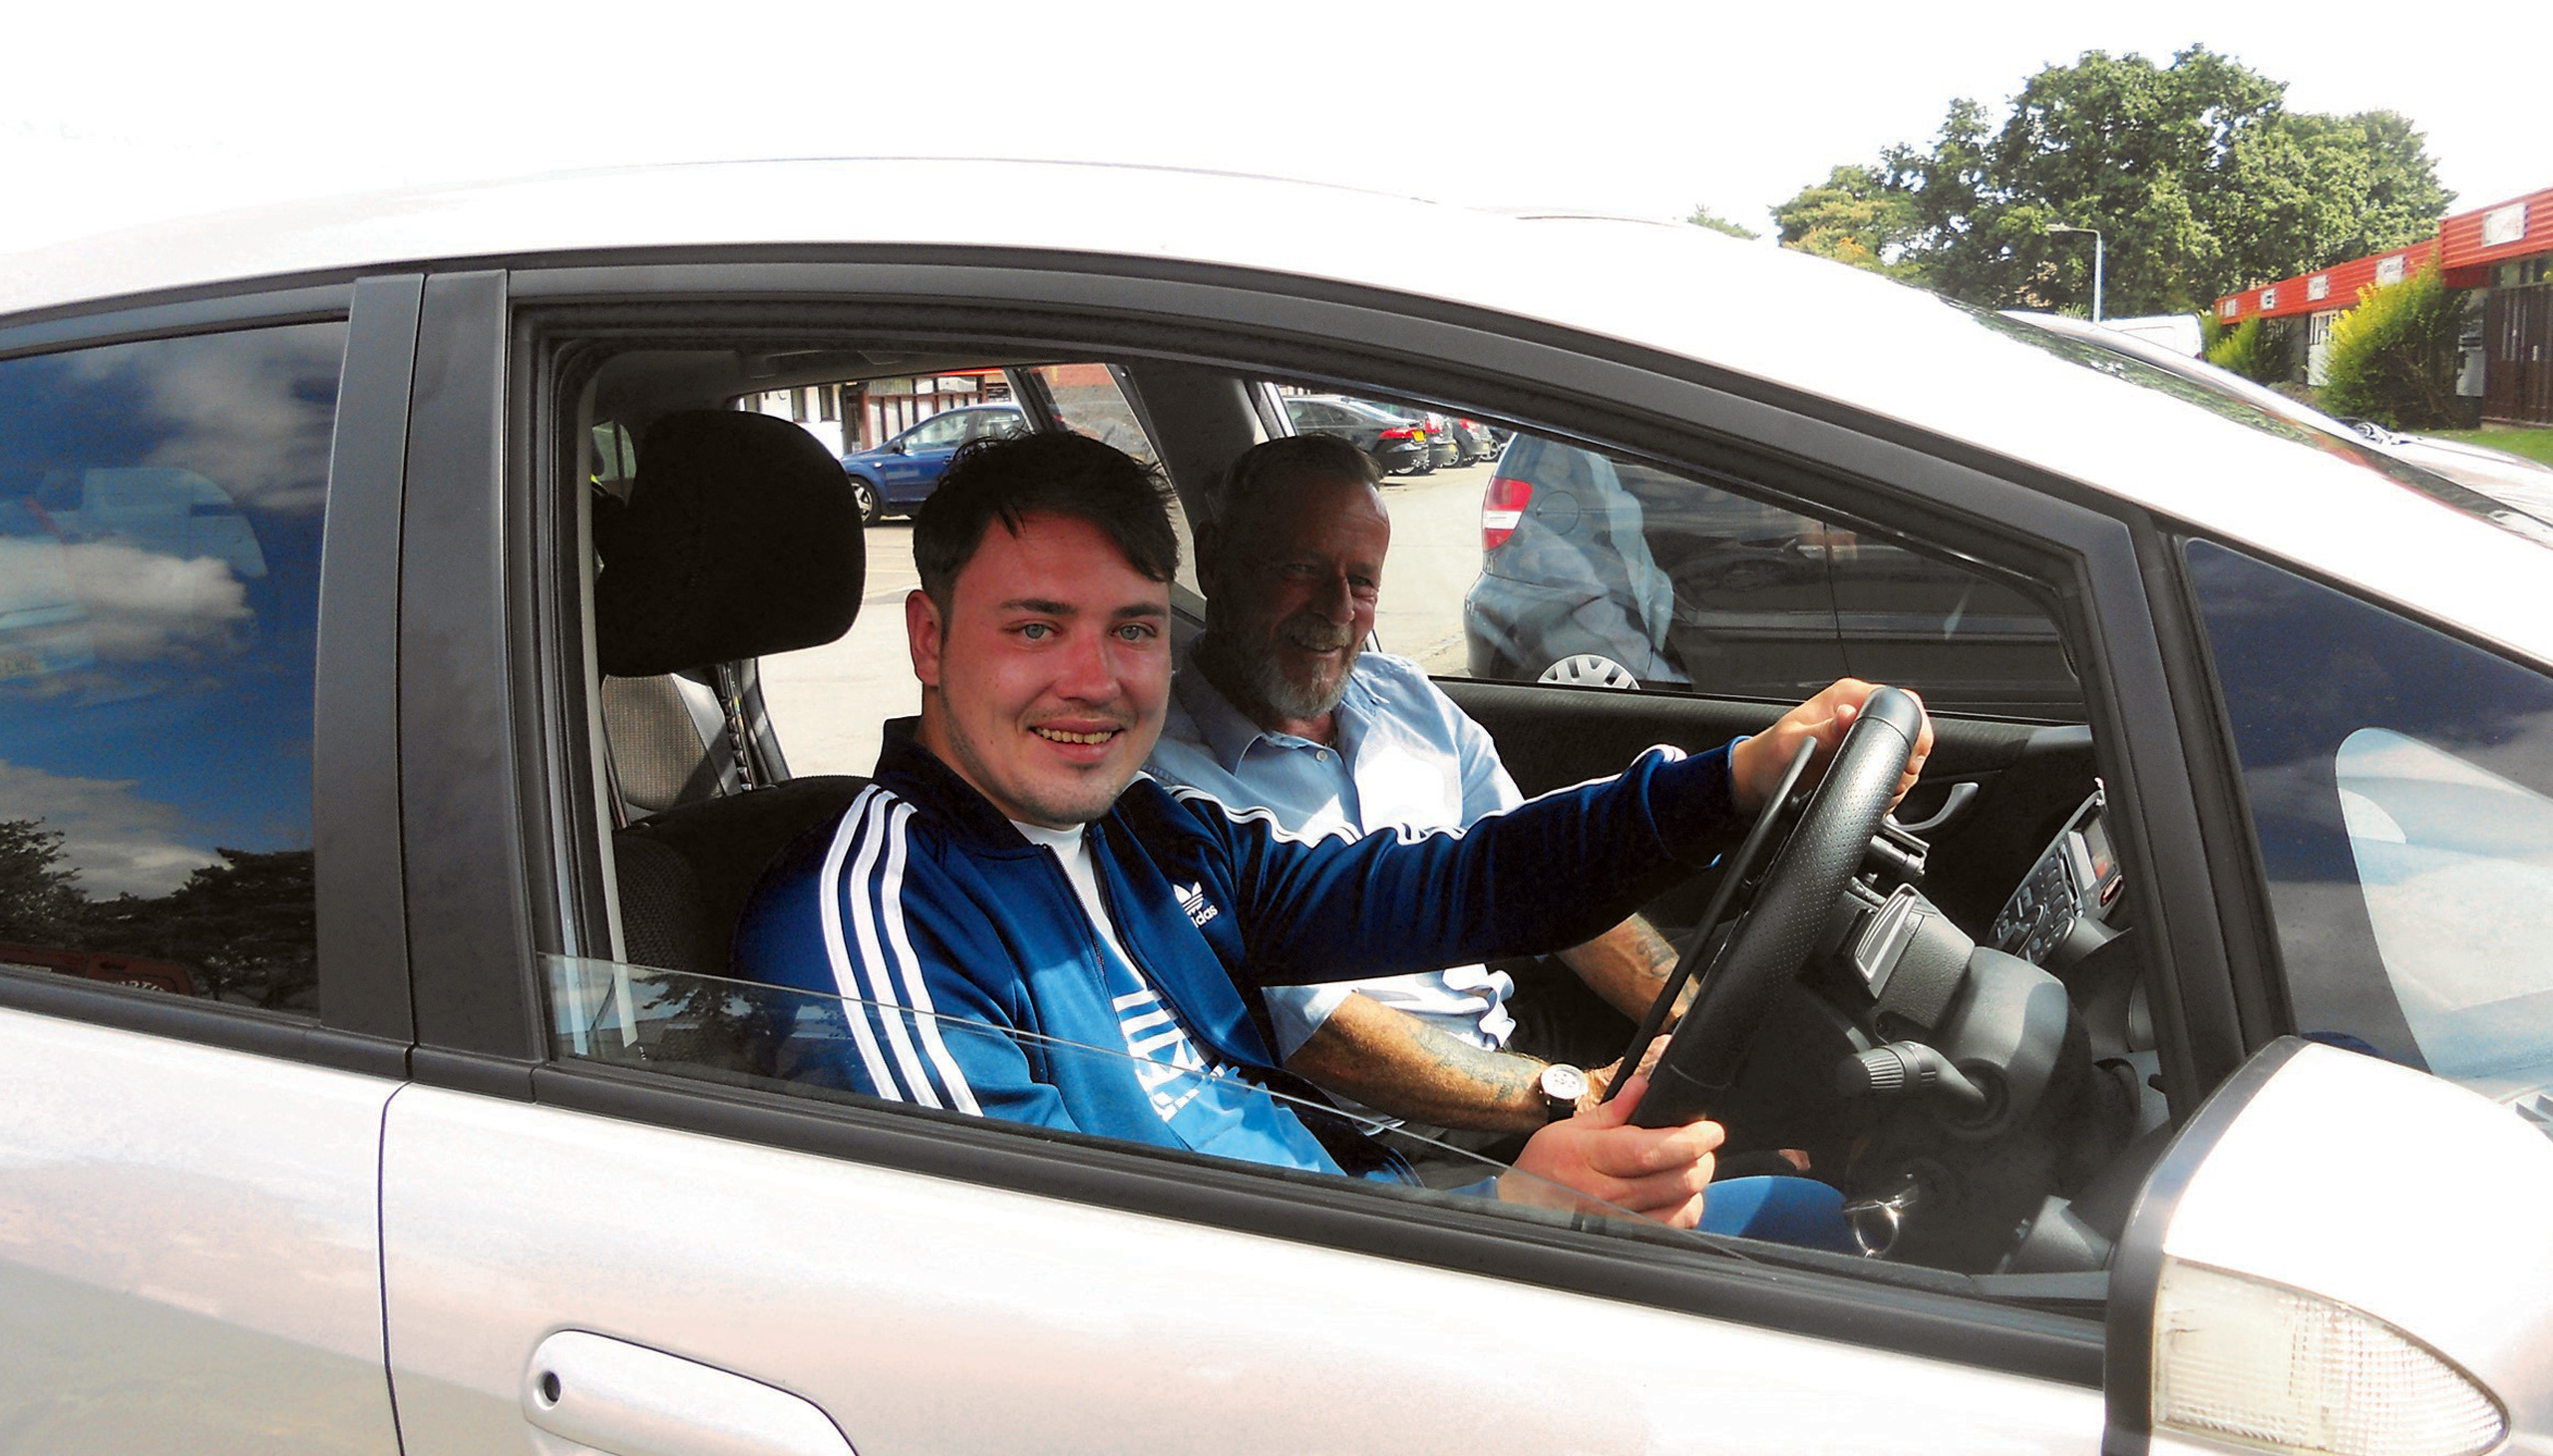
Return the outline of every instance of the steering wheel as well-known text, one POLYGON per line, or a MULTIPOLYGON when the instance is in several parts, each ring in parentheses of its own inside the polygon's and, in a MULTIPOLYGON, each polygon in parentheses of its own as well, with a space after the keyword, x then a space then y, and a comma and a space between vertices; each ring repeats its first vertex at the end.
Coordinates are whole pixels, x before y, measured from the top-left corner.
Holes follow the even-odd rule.
MULTIPOLYGON (((1699 991, 1651 1073, 1649 1086, 1630 1119, 1638 1127, 1664 1127, 1689 1121, 1727 1093, 1749 1043, 1771 1008, 1778 989, 1797 973, 1827 928, 1833 909, 1858 872, 1888 810, 1921 727, 1922 710, 1911 694, 1883 686, 1868 697, 1824 776, 1709 969, 1702 973, 1699 991)), ((1759 814, 1745 847, 1756 850, 1778 823, 1804 760, 1804 754, 1759 814)), ((1633 1065, 1690 967, 1678 966, 1626 1064, 1633 1065)), ((1721 895, 1734 895, 1755 858, 1743 850, 1729 863, 1721 895)))

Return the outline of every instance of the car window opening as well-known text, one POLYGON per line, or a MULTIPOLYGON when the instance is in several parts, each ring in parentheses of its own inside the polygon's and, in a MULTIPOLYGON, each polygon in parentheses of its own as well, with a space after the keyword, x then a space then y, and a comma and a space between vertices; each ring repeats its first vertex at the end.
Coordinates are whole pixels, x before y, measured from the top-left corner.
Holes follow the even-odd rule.
MULTIPOLYGON (((2039 726, 2081 716, 2081 694, 2054 622, 2023 592, 1923 549, 1749 499, 1743 492, 1508 425, 1360 395, 1275 388, 1243 376, 1231 399, 1269 398, 1292 432, 1342 438, 1374 459, 1393 529, 1374 639, 1438 679, 1495 740, 1527 793, 1610 771, 1647 741, 1705 747, 1748 725, 1716 704, 1792 701, 1846 674, 1909 683, 1938 705, 1980 718, 1969 760, 1903 807, 1932 842, 1857 885, 1715 1117, 1732 1127, 1731 1165, 1797 1152, 1841 1190, 1875 1260, 2004 1279, 2000 1292, 2079 1307, 2127 1212, 2114 1195, 2168 1118, 2129 895, 2083 733, 2039 726), (2049 782, 1999 784, 1999 761, 2037 734, 2070 768, 2049 782), (1876 1069, 1929 1058, 1973 1096, 1901 1091, 1876 1069), (1548 691, 1580 683, 1617 690, 1598 701, 1548 691)), ((721 704, 710 663, 662 661, 658 672, 600 675, 624 957, 554 971, 559 1055, 699 1073, 790 1079, 781 1063, 737 1046, 728 938, 763 866, 797 836, 837 819, 868 784, 881 721, 913 711, 901 601, 913 587, 908 512, 937 479, 898 483, 888 467, 918 478, 969 438, 1071 429, 1163 464, 1190 511, 1207 489, 1186 455, 1193 437, 1262 438, 1257 420, 1213 420, 1142 394, 1140 367, 982 364, 951 355, 892 376, 830 379, 836 418, 821 452, 855 488, 868 561, 850 634, 819 645, 733 654, 742 700, 721 704), (732 769, 738 730, 771 746, 761 788, 732 769)), ((588 481, 623 485, 649 457, 652 424, 686 408, 774 414, 775 384, 719 396, 657 354, 601 368, 588 481)), ((1675 941, 1724 936, 1692 923, 1713 885, 1706 877, 1653 903, 1649 916, 1675 941)), ((1212 606, 1185 582, 1173 595, 1182 648, 1212 606)), ((727 589, 749 596, 772 567, 739 565, 727 589)))

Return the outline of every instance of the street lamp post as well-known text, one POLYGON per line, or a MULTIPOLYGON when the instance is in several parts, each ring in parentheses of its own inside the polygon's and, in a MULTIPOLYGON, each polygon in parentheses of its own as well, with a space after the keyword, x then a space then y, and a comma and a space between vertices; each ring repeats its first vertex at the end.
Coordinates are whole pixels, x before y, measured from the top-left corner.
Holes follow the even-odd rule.
POLYGON ((2046 230, 2050 233, 2089 233, 2095 239, 2095 253, 2092 284, 2091 319, 2095 324, 2102 320, 2103 290, 2103 240, 2099 229, 2065 224, 2050 224, 2046 230))

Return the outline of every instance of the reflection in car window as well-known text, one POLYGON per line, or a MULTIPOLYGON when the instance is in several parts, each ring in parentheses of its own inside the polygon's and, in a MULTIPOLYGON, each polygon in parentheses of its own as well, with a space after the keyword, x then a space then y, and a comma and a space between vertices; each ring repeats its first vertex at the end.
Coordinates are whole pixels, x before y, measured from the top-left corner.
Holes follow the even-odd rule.
MULTIPOLYGON (((1139 1063, 1127 1048, 1106 1049, 958 1017, 940 1017, 906 1007, 614 961, 544 954, 550 1006, 551 1054, 561 1059, 633 1065, 664 1073, 818 1099, 912 1111, 912 1104, 884 1102, 846 1087, 835 1069, 848 1063, 845 1048, 861 1038, 890 1043, 861 1048, 879 1056, 929 1059, 964 1038, 996 1038, 1016 1048, 1047 1079, 1076 1063, 1139 1063)), ((1142 1059, 1135 1071, 1156 1101, 1280 1105, 1301 1118, 1344 1165, 1372 1169, 1368 1177, 1351 1179, 1228 1159, 1213 1160, 1279 1179, 1350 1183, 1394 1197, 1496 1210, 1533 1221, 1602 1225, 1625 1220, 1661 1236, 1667 1231, 1599 1200, 1516 1172, 1496 1162, 1340 1112, 1328 1105, 1201 1067, 1142 1059), (1365 1135, 1381 1132, 1410 1154, 1422 1151, 1475 1168, 1478 1176, 1450 1194, 1418 1186, 1382 1169, 1365 1135), (1483 1183, 1507 1179, 1507 1198, 1493 1198, 1483 1183)), ((1096 1137, 1084 1139, 1153 1156, 1193 1156, 1096 1137)), ((1057 1137, 1057 1129, 1039 1126, 1040 1137, 1057 1137)))
POLYGON ((315 324, 109 347, 0 363, 0 963, 287 1011, 316 1009, 309 776, 321 523, 344 325, 315 324))
POLYGON ((2221 382, 2206 378, 2201 365, 2185 371, 2166 368, 2116 349, 1986 310, 1968 309, 1985 326, 2082 366, 2191 403, 2238 424, 2346 459, 2449 506, 2546 545, 2553 545, 2553 530, 2531 516, 2444 477, 2372 448, 2346 429, 2318 429, 2293 413, 2255 396, 2259 387, 2231 375, 2221 382))
POLYGON ((2416 1046, 2433 1072, 2466 1079, 2526 1070, 2553 1053, 2553 798, 2387 728, 2360 728, 2343 741, 2335 765, 2344 824, 2377 945, 2416 1046))
POLYGON ((2508 1099, 2534 1098, 2553 1078, 2553 679, 2377 607, 2211 543, 2191 542, 2186 552, 2231 720, 2280 935, 2291 1004, 2300 1031, 2341 1036, 2508 1099))
POLYGON ((1106 443, 1151 466, 1159 462, 1158 450, 1141 423, 1113 366, 1096 363, 1068 363, 1035 366, 1030 371, 1043 385, 1054 406, 1056 417, 1068 428, 1106 443))

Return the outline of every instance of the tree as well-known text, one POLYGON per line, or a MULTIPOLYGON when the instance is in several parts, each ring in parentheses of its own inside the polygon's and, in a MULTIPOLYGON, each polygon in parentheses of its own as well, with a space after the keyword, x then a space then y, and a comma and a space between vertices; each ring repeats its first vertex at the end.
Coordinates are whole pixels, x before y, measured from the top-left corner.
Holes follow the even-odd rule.
POLYGON ((2343 118, 2309 115, 2283 117, 2278 125, 2248 137, 2231 154, 2229 194, 2241 204, 2223 209, 2212 223, 2224 241, 2230 272, 2218 292, 2304 273, 2333 262, 2398 247, 2430 236, 2452 195, 2436 182, 2433 165, 2424 155, 2419 136, 2399 114, 2378 111, 2343 118))
POLYGON ((2428 428, 2454 423, 2463 294, 2445 287, 2434 268, 2423 268, 2404 280, 2365 291, 2356 305, 2333 322, 2328 345, 2323 403, 2335 414, 2367 418, 2391 428, 2428 428))
POLYGON ((1776 209, 1786 243, 1818 250, 1819 221, 1912 280, 1982 306, 2052 309, 2088 303, 2092 260, 2088 239, 2047 231, 2052 223, 2100 229, 2105 240, 2107 311, 2121 315, 2195 310, 2228 291, 2417 239, 2453 197, 2439 185, 2419 133, 2402 116, 2381 110, 2349 117, 2292 114, 2283 109, 2284 84, 2195 45, 2160 67, 2141 55, 2086 52, 2070 65, 2047 67, 2026 82, 2000 125, 1975 100, 1956 99, 1930 148, 1887 148, 1876 168, 1842 168, 1776 209), (1873 219, 1854 232, 1846 202, 1873 219))
POLYGON ((64 835, 44 829, 42 818, 0 820, 0 941, 56 947, 77 942, 79 921, 88 902, 77 886, 78 870, 61 868, 64 835))
POLYGON ((253 852, 217 847, 215 863, 194 870, 184 884, 169 895, 147 900, 127 894, 91 910, 90 941, 95 947, 181 961, 197 968, 206 994, 277 1009, 311 1009, 315 1001, 315 902, 312 850, 253 852))
POLYGON ((1774 210, 1781 244, 1881 272, 1895 272, 1895 263, 1917 226, 1914 201, 1905 192, 1888 187, 1877 170, 1859 165, 1834 168, 1825 183, 1805 188, 1774 210))
POLYGON ((1745 240, 1757 240, 1761 234, 1736 222, 1718 215, 1705 205, 1697 203, 1691 212, 1684 220, 1691 224, 1703 227, 1745 240))

